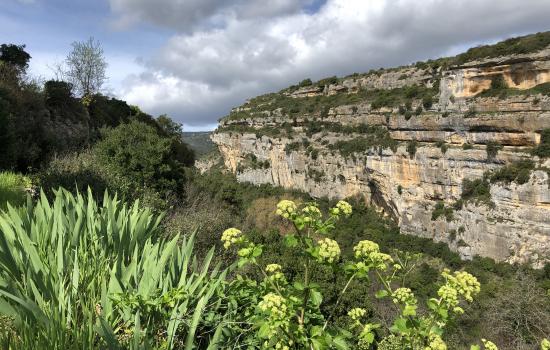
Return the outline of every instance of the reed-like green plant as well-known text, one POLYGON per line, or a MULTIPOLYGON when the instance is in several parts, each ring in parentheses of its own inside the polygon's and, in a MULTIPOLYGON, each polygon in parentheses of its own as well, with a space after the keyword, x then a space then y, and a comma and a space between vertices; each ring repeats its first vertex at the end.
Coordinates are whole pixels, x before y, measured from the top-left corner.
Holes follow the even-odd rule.
POLYGON ((167 239, 160 233, 159 226, 162 216, 156 215, 136 202, 130 206, 106 193, 100 207, 95 201, 91 193, 74 195, 60 188, 51 204, 43 193, 36 203, 28 202, 24 208, 16 209, 9 206, 6 212, 0 213, 0 313, 12 320, 10 327, 0 334, 1 346, 6 349, 20 349, 163 348, 168 349, 177 346, 185 349, 208 348, 215 349, 221 330, 217 310, 223 307, 221 290, 224 286, 225 272, 210 266, 213 250, 199 266, 193 255, 193 237, 167 239))

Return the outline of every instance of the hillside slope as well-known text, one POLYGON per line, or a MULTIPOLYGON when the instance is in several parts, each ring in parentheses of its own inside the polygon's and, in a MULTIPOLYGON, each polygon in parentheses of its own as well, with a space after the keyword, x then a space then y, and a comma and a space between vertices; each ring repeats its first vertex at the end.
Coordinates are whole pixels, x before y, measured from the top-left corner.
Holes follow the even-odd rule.
POLYGON ((360 195, 398 222, 402 232, 446 242, 464 258, 479 255, 510 262, 529 262, 539 267, 550 261, 550 161, 545 158, 550 155, 550 32, 507 40, 499 44, 472 49, 462 55, 340 78, 332 77, 314 83, 307 79, 297 85, 276 93, 259 96, 236 108, 222 121, 211 139, 217 144, 227 168, 234 172, 239 180, 257 184, 268 183, 303 190, 314 196, 338 198, 360 195))

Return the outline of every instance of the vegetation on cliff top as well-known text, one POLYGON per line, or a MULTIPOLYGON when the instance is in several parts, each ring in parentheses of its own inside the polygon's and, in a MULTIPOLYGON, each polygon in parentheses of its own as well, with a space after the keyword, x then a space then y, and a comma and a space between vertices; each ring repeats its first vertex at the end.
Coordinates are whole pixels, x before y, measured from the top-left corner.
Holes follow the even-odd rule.
MULTIPOLYGON (((255 97, 241 107, 239 111, 232 112, 222 119, 235 120, 250 118, 261 118, 278 109, 284 116, 309 115, 326 116, 330 108, 369 102, 374 109, 385 107, 395 107, 415 99, 421 100, 425 108, 429 108, 434 97, 438 92, 439 85, 435 75, 432 89, 421 86, 409 86, 393 89, 361 89, 357 92, 345 93, 338 93, 329 96, 323 94, 319 96, 295 98, 284 95, 299 87, 317 86, 321 88, 327 85, 338 83, 345 79, 352 78, 357 78, 374 74, 379 75, 387 71, 405 68, 382 69, 364 74, 354 74, 344 78, 330 77, 313 83, 310 79, 305 79, 297 85, 283 90, 278 93, 272 93, 255 97)), ((446 57, 417 63, 416 67, 422 69, 431 69, 432 73, 439 67, 447 68, 454 65, 461 65, 467 62, 481 59, 518 54, 532 53, 544 49, 550 45, 550 31, 505 40, 499 43, 471 48, 466 52, 453 57, 446 57)), ((507 88, 503 86, 485 91, 483 96, 499 96, 503 97, 526 93, 531 94, 543 93, 548 94, 547 84, 543 84, 527 91, 507 88)))

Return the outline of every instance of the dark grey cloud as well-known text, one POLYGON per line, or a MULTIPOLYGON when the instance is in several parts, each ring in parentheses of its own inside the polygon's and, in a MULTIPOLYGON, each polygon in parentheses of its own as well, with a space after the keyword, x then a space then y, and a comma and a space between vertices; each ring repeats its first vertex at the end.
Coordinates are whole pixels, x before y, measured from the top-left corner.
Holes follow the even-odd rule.
POLYGON ((130 26, 142 21, 149 22, 161 26, 185 32, 200 28, 223 27, 228 18, 246 19, 253 18, 272 18, 297 13, 309 7, 315 0, 189 0, 109 0, 112 11, 117 15, 116 24, 121 27, 130 26))
MULTIPOLYGON (((216 8, 214 2, 204 1, 192 13, 210 13, 204 16, 198 14, 183 27, 173 26, 179 32, 173 35, 159 51, 147 60, 144 66, 145 74, 131 77, 122 92, 125 97, 154 113, 168 112, 188 125, 205 125, 213 123, 247 98, 269 91, 275 91, 308 77, 318 79, 328 76, 363 72, 372 68, 396 66, 456 52, 472 45, 496 41, 507 37, 539 31, 549 30, 550 0, 499 0, 497 5, 491 0, 458 0, 454 1, 434 0, 380 0, 376 1, 354 0, 329 0, 316 13, 305 13, 301 10, 306 2, 292 8, 296 1, 280 1, 247 1, 245 8, 242 1, 228 1, 216 8), (201 26, 203 20, 215 22, 216 15, 227 14, 220 26, 201 26)), ((165 2, 175 6, 192 5, 192 1, 161 0, 156 6, 165 2)), ((111 0, 111 2, 130 2, 130 0, 111 0)))

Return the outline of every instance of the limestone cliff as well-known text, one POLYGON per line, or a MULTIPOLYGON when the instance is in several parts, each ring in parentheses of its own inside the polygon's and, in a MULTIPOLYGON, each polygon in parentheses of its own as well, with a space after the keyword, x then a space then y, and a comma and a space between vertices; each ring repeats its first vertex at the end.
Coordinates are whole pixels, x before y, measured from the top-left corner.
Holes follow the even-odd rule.
POLYGON ((524 53, 476 58, 468 61, 443 59, 420 64, 340 78, 329 78, 316 83, 306 81, 278 93, 258 97, 235 109, 221 123, 211 139, 217 144, 227 168, 234 172, 239 180, 258 184, 267 183, 303 190, 317 197, 343 198, 360 195, 398 222, 403 233, 418 235, 445 242, 465 258, 480 255, 511 262, 529 262, 539 267, 550 260, 550 162, 532 152, 545 141, 541 137, 550 126, 550 47, 546 46, 524 53), (506 175, 494 176, 496 169, 517 164, 528 164, 528 174, 521 181, 506 175), (486 186, 486 193, 476 188, 472 197, 465 194, 465 186, 477 179, 478 186, 486 186))

